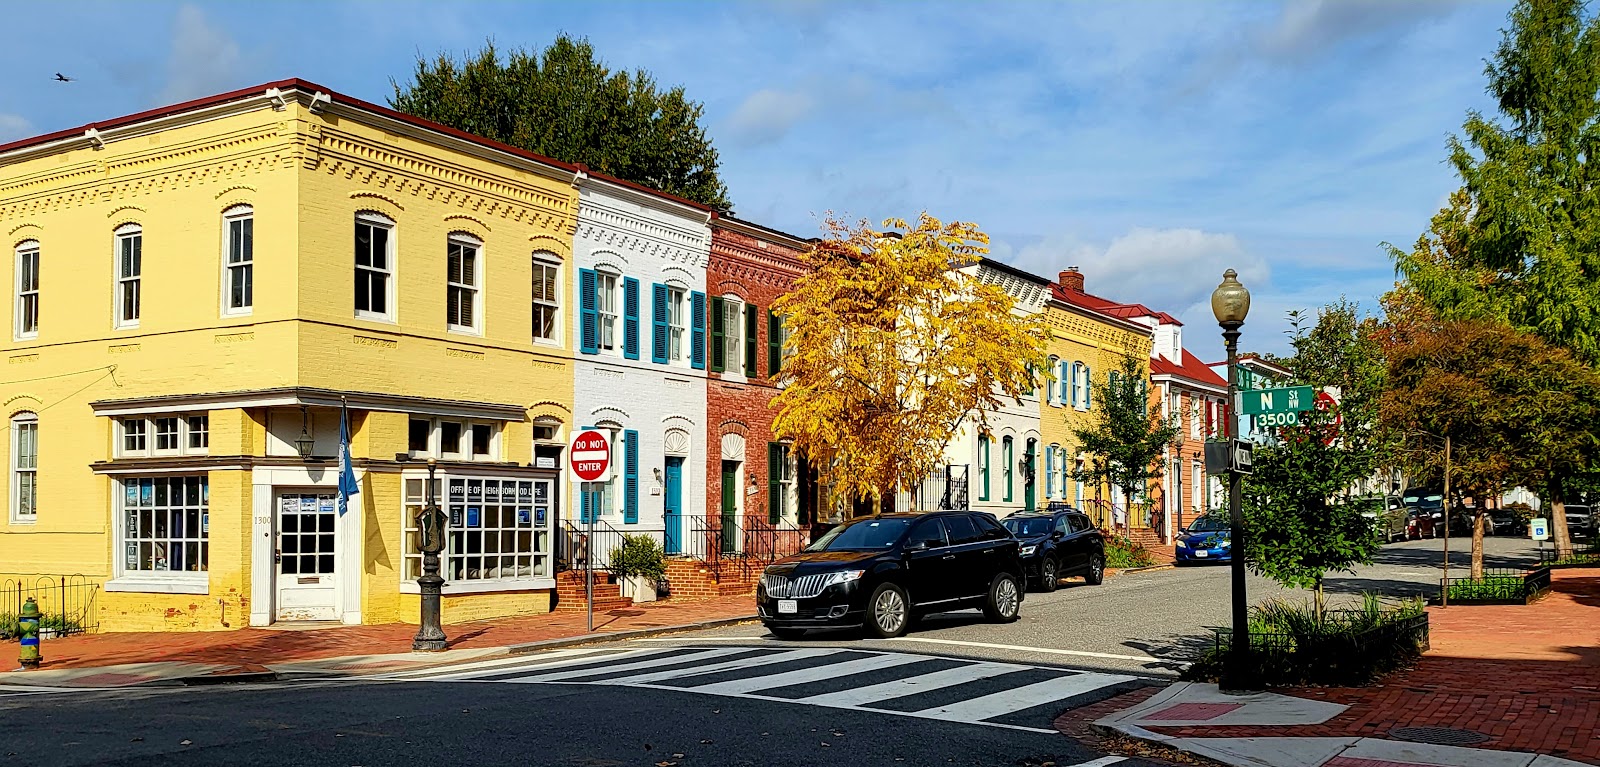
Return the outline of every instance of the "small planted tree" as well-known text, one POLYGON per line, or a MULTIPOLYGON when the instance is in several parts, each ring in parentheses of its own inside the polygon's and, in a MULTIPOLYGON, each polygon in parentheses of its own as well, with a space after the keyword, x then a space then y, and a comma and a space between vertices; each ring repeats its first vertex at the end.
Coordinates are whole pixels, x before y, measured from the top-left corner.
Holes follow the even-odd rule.
POLYGON ((1092 383, 1094 393, 1100 404, 1095 411, 1096 419, 1088 428, 1074 428, 1072 433, 1081 450, 1096 456, 1095 460, 1085 461, 1083 469, 1074 469, 1073 476, 1078 481, 1109 484, 1122 490, 1125 498, 1132 499, 1152 481, 1161 478, 1164 451, 1177 442, 1181 432, 1178 413, 1164 417, 1150 407, 1144 362, 1132 354, 1123 356, 1117 371, 1111 373, 1105 381, 1092 383))
POLYGON ((943 449, 968 417, 982 430, 1004 397, 1016 400, 1034 388, 1033 370, 1041 368, 1047 331, 1041 318, 1015 315, 1012 298, 999 286, 984 284, 963 269, 975 265, 987 250, 988 237, 972 223, 945 223, 924 213, 914 223, 892 218, 876 229, 864 221, 850 225, 828 218, 825 238, 802 257, 811 269, 775 306, 789 331, 773 428, 777 437, 789 439, 818 469, 836 504, 872 499, 912 486, 933 473, 943 457, 943 449))

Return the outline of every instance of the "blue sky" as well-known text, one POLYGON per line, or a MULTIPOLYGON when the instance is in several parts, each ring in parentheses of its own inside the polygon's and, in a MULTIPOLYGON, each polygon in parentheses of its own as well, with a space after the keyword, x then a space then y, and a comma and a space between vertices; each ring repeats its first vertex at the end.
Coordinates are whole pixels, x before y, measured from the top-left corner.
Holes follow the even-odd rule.
POLYGON ((1244 347, 1282 352, 1287 309, 1312 309, 1345 294, 1369 305, 1394 279, 1380 242, 1412 243, 1457 182, 1442 160, 1447 136, 1458 129, 1468 109, 1490 109, 1481 70, 1499 39, 1510 2, 1361 0, 1013 3, 853 2, 291 2, 135 2, 9 5, 12 34, 0 51, 0 140, 12 139, 289 76, 304 77, 361 98, 383 102, 393 78, 406 79, 417 53, 466 52, 492 37, 501 47, 542 46, 560 31, 588 37, 613 68, 645 68, 704 103, 739 216, 809 237, 825 211, 876 219, 927 210, 940 218, 977 221, 992 236, 995 257, 1045 276, 1077 264, 1093 293, 1171 311, 1189 324, 1186 345, 1207 361, 1221 356, 1206 300, 1224 268, 1236 268, 1255 298, 1244 347), (81 80, 63 85, 49 79, 57 70, 81 80))

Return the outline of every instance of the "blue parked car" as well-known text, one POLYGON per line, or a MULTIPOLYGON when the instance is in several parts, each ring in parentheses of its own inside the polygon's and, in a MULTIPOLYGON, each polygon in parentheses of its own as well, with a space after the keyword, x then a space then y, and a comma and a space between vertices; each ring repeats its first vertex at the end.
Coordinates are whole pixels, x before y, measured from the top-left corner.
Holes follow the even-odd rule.
POLYGON ((1176 564, 1213 561, 1231 562, 1231 531, 1229 521, 1222 517, 1205 515, 1198 518, 1182 531, 1175 544, 1175 560, 1176 564))

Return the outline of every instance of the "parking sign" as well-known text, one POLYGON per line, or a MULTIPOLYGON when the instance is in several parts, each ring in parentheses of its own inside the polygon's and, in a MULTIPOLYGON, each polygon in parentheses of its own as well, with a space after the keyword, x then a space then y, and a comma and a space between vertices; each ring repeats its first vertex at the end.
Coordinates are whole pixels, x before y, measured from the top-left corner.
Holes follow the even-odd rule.
POLYGON ((1529 526, 1530 538, 1535 541, 1544 541, 1549 539, 1548 520, 1543 518, 1531 519, 1529 526))

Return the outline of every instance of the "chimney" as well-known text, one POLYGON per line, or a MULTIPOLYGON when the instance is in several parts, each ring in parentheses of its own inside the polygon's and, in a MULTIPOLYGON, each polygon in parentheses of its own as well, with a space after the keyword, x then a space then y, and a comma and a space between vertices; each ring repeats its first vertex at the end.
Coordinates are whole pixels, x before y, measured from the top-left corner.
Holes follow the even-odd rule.
POLYGON ((1058 283, 1065 289, 1081 293, 1084 293, 1084 277, 1077 266, 1070 266, 1065 270, 1060 272, 1058 276, 1058 283))

